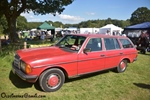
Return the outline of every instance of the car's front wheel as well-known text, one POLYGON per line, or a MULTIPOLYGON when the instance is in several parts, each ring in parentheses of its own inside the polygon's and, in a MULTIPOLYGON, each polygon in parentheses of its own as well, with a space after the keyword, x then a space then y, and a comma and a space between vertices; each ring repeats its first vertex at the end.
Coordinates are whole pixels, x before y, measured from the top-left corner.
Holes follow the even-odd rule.
POLYGON ((51 68, 53 69, 49 69, 45 71, 40 75, 39 80, 39 84, 42 90, 46 92, 53 92, 59 90, 62 86, 65 80, 65 76, 62 70, 55 68, 51 68))
POLYGON ((117 67, 117 72, 120 73, 125 71, 127 67, 127 60, 122 60, 117 67))

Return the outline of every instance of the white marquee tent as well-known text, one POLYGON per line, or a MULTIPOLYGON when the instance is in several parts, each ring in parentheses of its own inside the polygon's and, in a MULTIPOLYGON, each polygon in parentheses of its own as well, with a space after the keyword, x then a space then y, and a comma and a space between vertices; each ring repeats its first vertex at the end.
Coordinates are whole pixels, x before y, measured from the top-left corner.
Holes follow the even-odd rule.
POLYGON ((105 34, 107 31, 108 29, 110 32, 112 36, 113 32, 119 32, 121 34, 123 30, 123 29, 119 27, 112 24, 107 24, 107 25, 102 27, 99 29, 99 33, 105 34))
POLYGON ((99 32, 99 28, 80 28, 80 33, 82 34, 86 34, 90 33, 94 34, 99 32))

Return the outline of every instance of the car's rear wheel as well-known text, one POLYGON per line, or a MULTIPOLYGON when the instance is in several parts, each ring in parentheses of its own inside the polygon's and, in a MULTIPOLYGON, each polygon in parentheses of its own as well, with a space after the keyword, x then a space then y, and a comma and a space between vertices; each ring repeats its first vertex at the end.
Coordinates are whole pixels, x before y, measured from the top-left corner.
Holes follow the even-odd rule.
POLYGON ((117 67, 117 72, 120 73, 124 72, 126 70, 127 66, 127 60, 122 60, 117 67))
POLYGON ((55 68, 51 69, 49 69, 45 71, 40 75, 39 80, 39 84, 42 90, 46 92, 53 92, 59 90, 62 86, 65 80, 65 76, 63 72, 59 69, 55 68))

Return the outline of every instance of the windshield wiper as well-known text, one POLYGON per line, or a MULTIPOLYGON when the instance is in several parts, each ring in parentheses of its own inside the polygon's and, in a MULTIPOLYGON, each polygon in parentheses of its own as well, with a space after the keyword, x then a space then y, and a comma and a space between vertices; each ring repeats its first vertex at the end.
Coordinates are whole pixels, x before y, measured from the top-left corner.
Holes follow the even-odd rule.
POLYGON ((66 46, 64 45, 60 44, 62 45, 56 45, 60 47, 58 48, 64 48, 66 46))

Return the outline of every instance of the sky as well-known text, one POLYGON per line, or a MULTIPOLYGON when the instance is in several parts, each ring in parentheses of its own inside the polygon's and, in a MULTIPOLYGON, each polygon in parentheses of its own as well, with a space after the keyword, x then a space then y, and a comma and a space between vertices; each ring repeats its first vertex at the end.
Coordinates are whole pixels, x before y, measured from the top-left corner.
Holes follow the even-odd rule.
POLYGON ((132 13, 140 7, 148 7, 146 8, 150 9, 150 0, 73 0, 75 1, 71 4, 67 6, 65 6, 65 10, 59 15, 60 14, 56 14, 56 16, 51 15, 53 14, 39 15, 34 15, 32 12, 28 13, 21 13, 23 14, 20 14, 26 18, 28 22, 38 22, 51 21, 56 22, 54 21, 59 21, 63 23, 64 24, 77 24, 83 21, 91 20, 95 20, 100 19, 100 20, 109 18, 113 19, 124 20, 130 19, 132 13))

